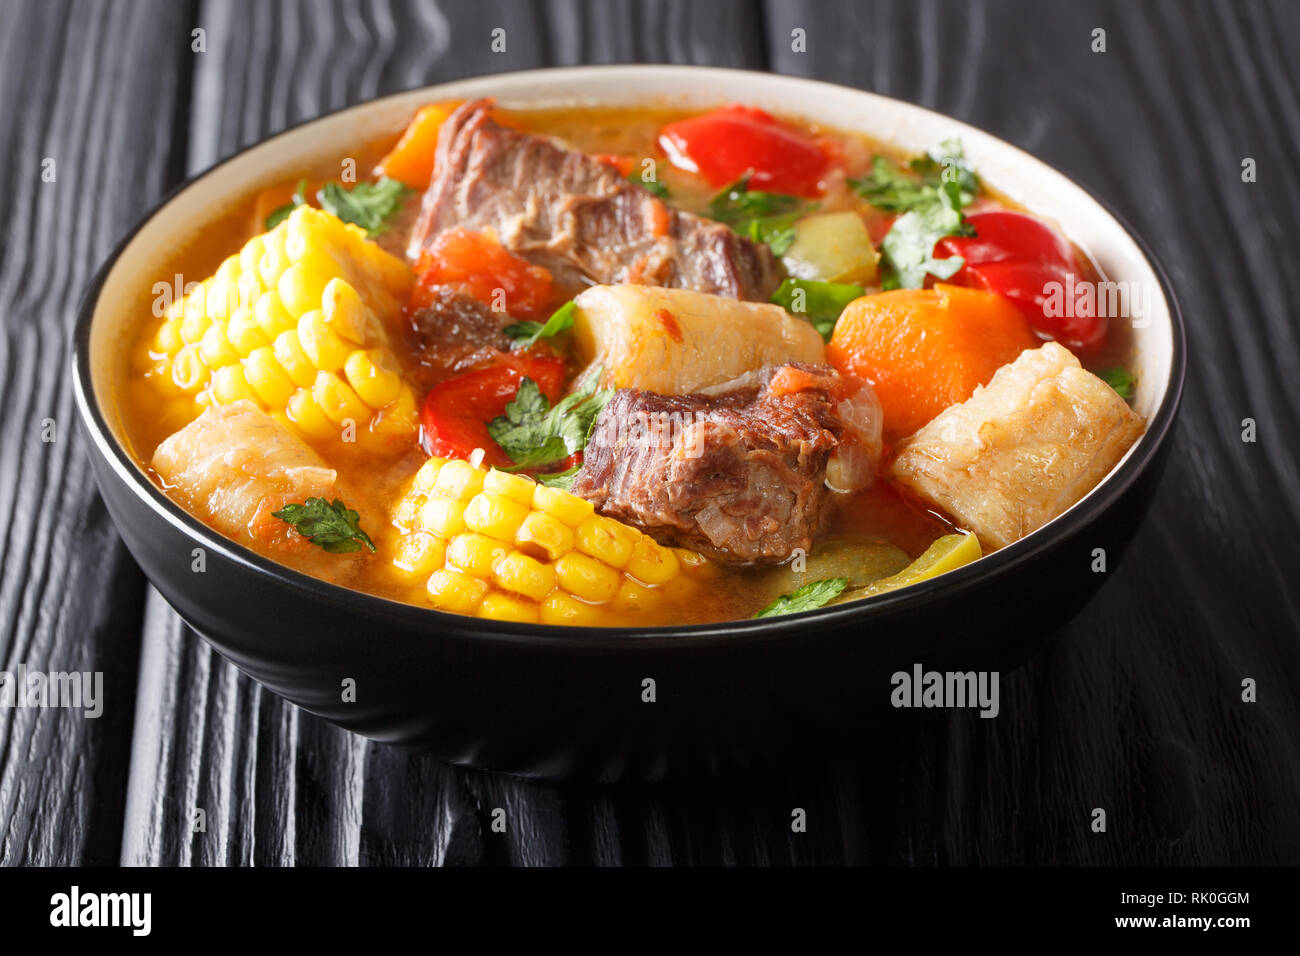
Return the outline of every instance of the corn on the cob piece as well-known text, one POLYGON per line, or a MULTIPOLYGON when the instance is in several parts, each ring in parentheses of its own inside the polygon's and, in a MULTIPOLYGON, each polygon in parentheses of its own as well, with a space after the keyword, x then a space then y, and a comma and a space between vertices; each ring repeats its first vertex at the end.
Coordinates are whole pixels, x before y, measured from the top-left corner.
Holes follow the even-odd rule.
POLYGON ((568 625, 624 625, 646 622, 645 614, 660 606, 666 596, 707 577, 706 560, 694 552, 665 547, 638 530, 613 519, 595 514, 592 504, 563 490, 543 485, 523 476, 480 467, 466 461, 431 458, 420 468, 394 510, 393 523, 399 533, 393 563, 401 571, 419 581, 429 602, 440 609, 495 619, 568 625))
POLYGON ((388 344, 386 328, 395 320, 413 281, 405 263, 367 240, 363 231, 326 212, 304 205, 269 232, 252 238, 199 286, 169 308, 143 346, 146 375, 167 403, 168 414, 188 413, 192 420, 207 406, 249 399, 310 441, 353 441, 370 448, 379 440, 408 439, 416 430, 415 399, 388 344))

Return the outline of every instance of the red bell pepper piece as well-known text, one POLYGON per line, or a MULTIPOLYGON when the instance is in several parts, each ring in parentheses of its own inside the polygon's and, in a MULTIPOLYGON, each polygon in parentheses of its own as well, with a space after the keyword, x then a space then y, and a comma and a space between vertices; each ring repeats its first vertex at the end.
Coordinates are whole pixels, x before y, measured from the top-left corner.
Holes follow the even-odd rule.
POLYGON ((736 181, 748 172, 750 189, 810 197, 821 195, 820 184, 830 165, 830 158, 818 143, 762 110, 739 105, 730 105, 706 114, 670 123, 659 133, 659 143, 674 166, 701 175, 716 189, 736 181))
POLYGON ((967 218, 976 231, 976 237, 944 237, 935 243, 933 255, 937 258, 962 256, 965 266, 947 281, 952 284, 996 292, 1013 301, 1036 331, 1072 348, 1086 350, 1098 347, 1105 339, 1108 323, 1106 315, 1098 314, 1092 301, 1078 302, 1068 293, 1078 284, 1086 281, 1085 272, 1068 242, 1047 224, 1029 215, 1004 209, 971 214, 967 218))

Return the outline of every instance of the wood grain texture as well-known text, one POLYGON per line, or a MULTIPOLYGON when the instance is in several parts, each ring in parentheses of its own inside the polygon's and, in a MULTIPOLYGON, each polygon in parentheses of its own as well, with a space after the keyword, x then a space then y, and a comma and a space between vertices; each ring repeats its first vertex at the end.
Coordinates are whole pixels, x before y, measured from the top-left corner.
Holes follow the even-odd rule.
MULTIPOLYGON (((1300 244, 1300 68, 1293 54, 1297 9, 1282 2, 1085 3, 755 2, 202 4, 120 22, 86 17, 86 49, 141 50, 149 70, 71 55, 30 94, 33 105, 0 116, 5 155, 26 163, 34 142, 59 136, 85 180, 68 191, 19 193, 27 213, 4 223, 0 308, 5 327, 0 512, 9 539, 0 591, 0 645, 9 660, 117 662, 124 699, 133 694, 136 632, 143 630, 121 859, 130 863, 591 864, 1013 863, 1232 864, 1300 862, 1300 613, 1290 578, 1300 563, 1300 491, 1295 452, 1300 352, 1292 308, 1300 279, 1285 257, 1300 244), (747 66, 827 79, 914 101, 983 127, 1033 152, 1106 198, 1152 245, 1176 286, 1191 340, 1188 385, 1169 469, 1153 509, 1103 591, 1025 667, 1003 679, 1001 716, 952 715, 865 743, 855 760, 817 761, 759 777, 666 787, 594 789, 536 784, 453 768, 342 733, 262 691, 212 654, 151 591, 141 627, 138 576, 121 555, 74 444, 33 445, 29 424, 51 403, 69 415, 66 388, 52 375, 75 287, 132 215, 165 185, 297 120, 391 91, 457 77, 530 66, 636 60, 747 66), (207 30, 208 53, 191 57, 183 41, 192 25, 207 30), (487 42, 494 26, 507 29, 507 53, 490 54, 487 42), (1259 681, 1259 703, 1240 702, 1242 678, 1259 681), (1107 809, 1108 833, 1090 832, 1092 808, 1107 809), (807 810, 808 832, 790 832, 794 807, 807 810), (1107 30, 1107 53, 1090 52, 1091 31, 1107 30), (1242 158, 1257 161, 1258 182, 1241 182, 1242 158), (1258 422, 1258 442, 1240 441, 1245 417, 1258 422), (103 195, 82 222, 77 197, 103 195), (806 30, 807 53, 791 51, 793 29, 806 30), (491 829, 495 808, 505 811, 506 832, 491 829), (204 810, 206 831, 194 833, 194 808, 204 810)), ((96 860, 114 846, 112 779, 123 772, 130 718, 76 723, 65 714, 0 714, 0 817, 4 862, 96 860)), ((32 4, 3 31, 5 91, 60 40, 60 9, 39 20, 32 4)))
POLYGON ((4 557, 0 581, 0 667, 7 671, 103 672, 104 711, 97 720, 70 709, 0 709, 0 863, 113 863, 118 857, 134 696, 144 581, 119 542, 93 485, 82 437, 75 424, 68 370, 69 331, 79 296, 94 270, 127 228, 160 197, 179 171, 172 132, 177 107, 187 96, 189 50, 181 41, 185 4, 146 2, 111 10, 100 3, 5 4, 0 11, 0 86, 7 99, 0 116, 0 145, 5 181, 15 186, 0 226, 0 350, 0 528, 4 557), (43 441, 43 424, 49 419, 54 441, 43 441), (148 69, 121 69, 121 62, 148 64, 148 69), (54 182, 43 181, 41 172, 52 167, 54 182))

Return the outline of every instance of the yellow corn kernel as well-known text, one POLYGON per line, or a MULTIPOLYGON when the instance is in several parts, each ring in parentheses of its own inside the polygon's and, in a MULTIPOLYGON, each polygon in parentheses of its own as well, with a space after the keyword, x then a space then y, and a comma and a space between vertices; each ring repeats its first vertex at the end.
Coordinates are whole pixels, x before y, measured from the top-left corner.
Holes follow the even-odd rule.
POLYGON ((369 310, 355 289, 343 279, 337 277, 330 280, 323 289, 321 307, 326 323, 339 336, 357 345, 369 342, 368 329, 369 310))
POLYGON ((346 427, 349 423, 354 426, 369 421, 370 411, 351 388, 338 376, 332 372, 320 371, 312 387, 312 395, 330 421, 340 427, 346 427))
POLYGON ((494 567, 506 558, 508 551, 500 542, 481 534, 471 533, 460 533, 450 540, 446 552, 446 561, 448 565, 467 574, 484 579, 491 577, 494 567))
POLYGON ((270 288, 279 289, 279 278, 284 275, 290 264, 289 260, 284 251, 282 242, 273 242, 272 237, 281 230, 276 229, 273 233, 266 236, 266 247, 258 263, 257 271, 265 284, 270 288))
POLYGON ((597 626, 605 622, 600 609, 584 603, 563 592, 557 590, 548 595, 540 605, 540 618, 542 623, 567 626, 597 626))
POLYGON ((211 319, 225 319, 238 304, 239 292, 232 279, 222 275, 214 275, 210 286, 206 289, 205 298, 205 313, 211 319))
POLYGON ((201 310, 186 312, 180 323, 180 331, 181 337, 187 344, 196 344, 200 342, 212 324, 212 320, 201 310))
POLYGON ((216 322, 210 325, 199 344, 200 353, 205 363, 212 369, 231 364, 241 357, 230 344, 221 325, 216 322))
POLYGON ((198 346, 191 344, 181 349, 171 363, 171 379, 174 385, 183 392, 194 394, 206 387, 210 376, 209 369, 202 360, 198 346))
POLYGON ((386 350, 373 349, 367 351, 357 350, 350 353, 344 362, 344 373, 349 383, 359 396, 370 408, 380 409, 397 399, 401 392, 403 384, 386 350))
POLYGON ((555 571, 552 567, 522 553, 517 551, 512 551, 496 564, 492 577, 501 588, 539 601, 554 588, 556 577, 555 571))
POLYGON ((293 315, 301 315, 316 307, 321 302, 321 292, 331 276, 313 271, 300 263, 295 263, 284 270, 279 276, 276 287, 287 310, 293 315))
POLYGON ((448 543, 435 535, 424 532, 417 532, 401 537, 397 543, 393 565, 408 573, 423 576, 431 573, 443 564, 448 543))
POLYGON ((248 272, 240 274, 234 285, 236 299, 232 304, 232 308, 243 307, 251 310, 257 299, 264 292, 266 288, 257 272, 248 272))
POLYGON ((572 550, 575 538, 573 531, 558 519, 539 510, 533 510, 524 520, 515 536, 516 543, 526 549, 532 548, 543 551, 548 559, 553 560, 572 550))
POLYGON ((221 367, 213 371, 211 389, 218 404, 227 405, 240 400, 247 400, 261 406, 260 402, 247 381, 242 367, 236 364, 221 367))
POLYGON ((486 596, 476 612, 478 616, 498 620, 526 623, 536 623, 539 619, 539 609, 536 603, 494 592, 486 596))
POLYGON ((173 319, 160 325, 154 337, 151 349, 154 353, 175 356, 186 344, 181 334, 181 321, 173 319))
POLYGON ((525 476, 510 473, 493 468, 488 471, 483 482, 483 490, 511 499, 525 506, 529 506, 532 502, 534 489, 536 482, 525 476))
POLYGON ((425 502, 425 497, 418 494, 407 494, 400 499, 393 515, 392 523, 404 533, 411 531, 417 524, 420 512, 425 502))
POLYGON ((308 388, 299 388, 291 396, 286 406, 286 415, 302 433, 313 439, 324 440, 338 437, 338 428, 326 415, 314 398, 312 390, 308 388))
POLYGON ((414 477, 412 483, 413 489, 426 494, 432 490, 439 470, 446 460, 436 457, 431 457, 421 465, 414 477))
POLYGON ((398 397, 375 416, 371 424, 371 432, 377 436, 386 436, 406 438, 417 428, 417 415, 414 395, 406 384, 402 382, 398 397))
POLYGON ((646 611, 657 603, 660 596, 658 592, 634 581, 626 579, 621 584, 619 590, 609 605, 610 609, 619 612, 633 613, 646 611))
POLYGON ((594 508, 591 503, 562 489, 537 484, 533 492, 533 506, 553 516, 571 528, 576 528, 587 518, 593 514, 594 508))
POLYGON ((294 384, 275 358, 274 351, 269 347, 263 346, 253 350, 242 362, 247 383, 266 407, 274 409, 282 409, 286 406, 294 390, 294 384))
POLYGON ((462 502, 437 494, 431 494, 420 511, 419 526, 423 529, 449 539, 465 530, 464 516, 465 506, 462 502))
POLYGON ((620 587, 620 576, 616 570, 599 560, 578 552, 570 552, 557 560, 554 566, 557 583, 567 592, 589 603, 602 604, 614 597, 620 587))
POLYGON ((302 350, 296 329, 289 329, 276 337, 273 348, 276 359, 297 386, 307 388, 314 384, 318 371, 302 350))
POLYGON ((464 518, 467 527, 504 542, 513 542, 517 531, 528 513, 528 508, 513 500, 500 495, 484 492, 475 496, 466 507, 464 518))
POLYGON ((636 530, 613 519, 598 515, 593 515, 582 522, 576 529, 576 549, 617 569, 623 568, 630 560, 639 535, 636 530))
POLYGON ((427 591, 434 606, 444 610, 465 614, 472 614, 486 595, 489 587, 484 581, 446 568, 434 571, 428 580, 427 591))
POLYGON ((715 577, 720 568, 717 564, 702 554, 685 548, 672 548, 673 552, 677 557, 682 570, 693 577, 705 580, 715 577))
POLYGON ((183 301, 183 314, 186 319, 199 317, 205 315, 207 289, 211 286, 212 279, 208 279, 199 284, 198 288, 186 294, 183 301))
POLYGON ((256 321, 268 341, 273 341, 283 332, 296 328, 296 323, 285 308, 277 290, 271 289, 259 296, 253 310, 256 321))
POLYGON ((647 535, 642 535, 635 546, 631 558, 625 569, 627 573, 641 582, 652 586, 663 584, 680 574, 680 567, 677 557, 671 549, 661 546, 647 535))
POLYGON ((231 314, 225 331, 227 339, 235 350, 241 355, 246 356, 256 349, 270 344, 270 340, 263 333, 253 313, 248 307, 240 305, 231 314))
POLYGON ((316 368, 323 371, 334 371, 343 369, 350 351, 348 345, 328 328, 325 323, 323 313, 317 309, 311 309, 302 314, 297 325, 298 339, 304 353, 316 368))
POLYGON ((255 236, 244 244, 237 256, 238 269, 242 273, 257 273, 260 261, 266 249, 266 239, 262 236, 255 236))
POLYGON ((481 491, 484 472, 465 461, 456 459, 447 462, 439 469, 435 485, 436 490, 450 498, 466 502, 481 491))

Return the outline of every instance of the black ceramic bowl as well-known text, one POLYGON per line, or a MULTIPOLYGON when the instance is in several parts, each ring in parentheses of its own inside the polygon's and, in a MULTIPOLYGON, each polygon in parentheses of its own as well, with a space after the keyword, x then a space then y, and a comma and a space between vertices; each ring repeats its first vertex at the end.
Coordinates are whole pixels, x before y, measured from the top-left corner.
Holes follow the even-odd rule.
POLYGON ((176 191, 120 245, 87 290, 76 331, 74 360, 78 409, 91 436, 94 471, 111 516, 147 576, 183 617, 243 672, 312 713, 379 740, 425 747, 446 761, 551 778, 652 779, 671 774, 744 770, 846 740, 908 714, 891 708, 892 673, 913 668, 1006 670, 1072 614, 1108 576, 1090 572, 1093 548, 1106 548, 1112 571, 1154 488, 1179 399, 1184 365, 1184 334, 1167 281, 1137 240, 1091 196, 1048 167, 987 134, 907 104, 840 87, 766 74, 660 66, 584 68, 498 75, 412 92, 347 109, 282 133, 223 162, 176 191), (1135 405, 1148 420, 1147 432, 1105 480, 1073 509, 1022 541, 936 580, 860 602, 777 619, 674 628, 572 629, 502 623, 447 614, 335 587, 275 564, 212 531, 160 493, 127 449, 116 397, 140 314, 129 306, 157 281, 168 251, 257 185, 291 177, 311 160, 399 131, 417 106, 430 101, 493 94, 506 106, 665 101, 706 106, 737 100, 886 138, 914 151, 957 135, 986 181, 1029 208, 1054 219, 1116 279, 1147 297, 1134 323, 1139 382, 1135 405), (205 549, 205 572, 192 570, 195 548, 205 549), (342 688, 355 681, 354 701, 342 688))

